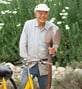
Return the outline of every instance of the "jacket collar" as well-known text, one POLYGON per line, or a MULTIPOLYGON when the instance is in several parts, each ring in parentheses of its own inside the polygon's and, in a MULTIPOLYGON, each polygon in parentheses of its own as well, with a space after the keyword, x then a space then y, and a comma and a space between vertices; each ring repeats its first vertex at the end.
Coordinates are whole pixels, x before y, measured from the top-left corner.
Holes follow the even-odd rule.
MULTIPOLYGON (((46 30, 48 30, 48 26, 46 25, 48 25, 46 20, 44 28, 46 30)), ((37 19, 35 19, 35 23, 34 26, 38 27, 38 23, 37 19)))

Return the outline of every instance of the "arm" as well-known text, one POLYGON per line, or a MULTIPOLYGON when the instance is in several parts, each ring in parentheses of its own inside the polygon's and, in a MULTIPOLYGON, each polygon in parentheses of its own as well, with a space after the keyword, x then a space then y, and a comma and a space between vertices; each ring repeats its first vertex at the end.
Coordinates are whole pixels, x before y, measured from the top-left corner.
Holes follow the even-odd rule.
POLYGON ((25 24, 21 35, 19 44, 20 56, 24 58, 25 58, 29 55, 27 55, 27 48, 28 50, 27 46, 28 48, 27 42, 28 44, 27 39, 27 37, 25 29, 26 31, 27 29, 26 24, 25 24))

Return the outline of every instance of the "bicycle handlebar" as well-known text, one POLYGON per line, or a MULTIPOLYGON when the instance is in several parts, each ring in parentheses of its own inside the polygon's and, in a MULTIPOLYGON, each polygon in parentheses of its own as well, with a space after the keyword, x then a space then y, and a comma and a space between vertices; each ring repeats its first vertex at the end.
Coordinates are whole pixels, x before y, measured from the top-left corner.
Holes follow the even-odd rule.
POLYGON ((27 61, 29 60, 26 59, 21 62, 17 61, 19 62, 14 62, 14 65, 22 64, 26 66, 30 63, 35 62, 39 62, 43 64, 47 64, 51 65, 53 64, 45 61, 48 59, 44 59, 34 60, 27 61))
POLYGON ((15 65, 22 64, 22 62, 18 61, 13 63, 15 65))

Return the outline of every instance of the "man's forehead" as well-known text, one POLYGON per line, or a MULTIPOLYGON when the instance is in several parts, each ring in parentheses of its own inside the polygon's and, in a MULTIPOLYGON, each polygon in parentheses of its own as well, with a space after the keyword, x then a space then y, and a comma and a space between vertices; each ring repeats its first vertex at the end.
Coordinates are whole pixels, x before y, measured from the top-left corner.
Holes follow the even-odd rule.
POLYGON ((47 11, 41 11, 37 10, 37 12, 49 12, 47 11))

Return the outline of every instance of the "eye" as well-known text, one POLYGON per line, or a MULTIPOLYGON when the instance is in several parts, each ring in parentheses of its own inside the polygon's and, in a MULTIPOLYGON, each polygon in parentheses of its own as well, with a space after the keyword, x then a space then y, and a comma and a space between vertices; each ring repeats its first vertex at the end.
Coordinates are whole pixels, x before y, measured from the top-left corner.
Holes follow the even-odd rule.
POLYGON ((45 12, 39 11, 38 10, 38 14, 41 15, 48 15, 48 12, 44 11, 45 12))

